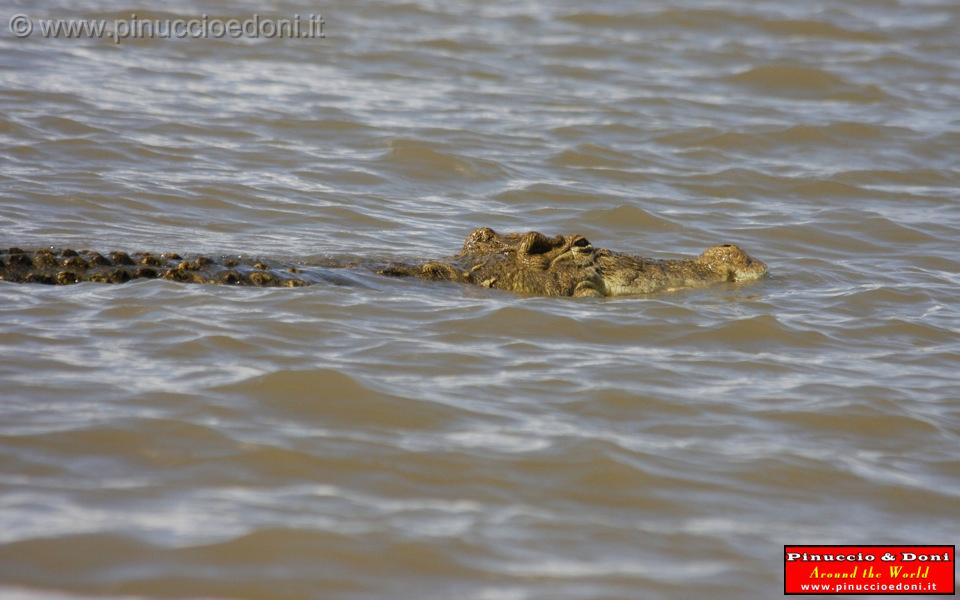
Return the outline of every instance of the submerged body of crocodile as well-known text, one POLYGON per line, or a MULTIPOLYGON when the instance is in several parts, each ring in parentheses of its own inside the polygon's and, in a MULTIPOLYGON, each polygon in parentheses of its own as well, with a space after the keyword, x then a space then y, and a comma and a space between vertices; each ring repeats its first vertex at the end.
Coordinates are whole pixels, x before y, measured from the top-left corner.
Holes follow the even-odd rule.
MULTIPOLYGON (((731 243, 712 247, 695 258, 668 260, 649 259, 595 248, 581 235, 560 235, 548 237, 538 232, 499 234, 488 228, 479 228, 470 233, 459 253, 450 259, 417 263, 378 264, 346 261, 325 263, 323 267, 366 267, 384 275, 466 283, 528 295, 551 296, 617 296, 643 294, 728 281, 749 281, 764 277, 767 266, 731 243)), ((237 257, 192 256, 185 259, 177 254, 163 254, 114 252, 104 255, 94 251, 47 248, 29 251, 13 248, 0 253, 0 280, 23 283, 68 284, 83 282, 120 283, 139 278, 162 278, 181 282, 235 285, 297 287, 322 281, 312 275, 308 265, 287 265, 237 257)))
POLYGON ((168 253, 157 254, 146 252, 130 254, 119 251, 103 254, 90 250, 59 249, 51 247, 37 250, 25 250, 14 248, 0 252, 0 279, 13 282, 64 285, 83 282, 122 283, 135 279, 152 279, 159 278, 188 283, 210 283, 266 287, 273 286, 299 287, 309 282, 297 277, 299 270, 294 265, 284 268, 266 265, 263 261, 238 257, 191 256, 185 259, 178 254, 168 253))

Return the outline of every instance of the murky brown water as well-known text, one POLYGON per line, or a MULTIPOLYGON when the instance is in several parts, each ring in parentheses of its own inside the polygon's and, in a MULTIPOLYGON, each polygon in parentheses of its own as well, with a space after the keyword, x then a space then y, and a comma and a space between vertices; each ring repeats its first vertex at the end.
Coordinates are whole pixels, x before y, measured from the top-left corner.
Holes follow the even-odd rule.
MULTIPOLYGON (((443 256, 472 228, 582 232, 598 245, 660 257, 694 253, 711 244, 733 240, 770 264, 772 277, 758 284, 608 301, 525 299, 485 290, 349 274, 350 284, 269 291, 145 281, 121 286, 0 285, 0 576, 3 593, 29 598, 118 595, 244 598, 470 598, 478 600, 624 598, 773 598, 781 595, 783 543, 956 543, 960 537, 960 255, 960 36, 960 4, 946 0, 480 2, 270 2, 274 14, 324 13, 326 40, 170 40, 106 42, 0 38, 0 244, 245 253, 282 258, 443 256)), ((259 2, 166 3, 161 13, 124 2, 6 0, 0 28, 13 12, 62 17, 247 15, 267 9, 259 2)))

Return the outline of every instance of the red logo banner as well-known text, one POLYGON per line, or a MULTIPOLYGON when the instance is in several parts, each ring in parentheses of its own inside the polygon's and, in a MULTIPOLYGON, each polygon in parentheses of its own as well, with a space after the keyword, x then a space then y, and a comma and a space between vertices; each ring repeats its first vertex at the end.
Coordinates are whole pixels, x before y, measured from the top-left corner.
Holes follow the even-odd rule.
POLYGON ((784 545, 784 594, 854 595, 955 595, 955 545, 860 545, 856 546, 836 545, 784 545))

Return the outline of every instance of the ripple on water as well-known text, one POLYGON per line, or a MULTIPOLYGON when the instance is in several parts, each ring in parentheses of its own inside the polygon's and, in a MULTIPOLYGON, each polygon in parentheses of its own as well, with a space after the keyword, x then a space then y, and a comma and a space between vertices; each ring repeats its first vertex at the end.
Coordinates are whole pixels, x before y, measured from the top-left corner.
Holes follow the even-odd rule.
POLYGON ((124 462, 143 468, 161 469, 187 465, 205 458, 232 451, 238 444, 215 429, 181 420, 161 419, 131 419, 103 425, 18 436, 8 435, 0 437, 0 443, 9 448, 47 453, 56 453, 70 462, 70 457, 86 458, 95 457, 103 461, 124 462))
MULTIPOLYGON (((942 428, 926 419, 906 414, 895 407, 886 406, 886 411, 870 405, 857 406, 814 411, 799 411, 795 410, 771 411, 764 413, 764 417, 788 426, 794 431, 808 431, 817 430, 828 436, 849 436, 867 441, 872 438, 881 439, 888 439, 892 436, 919 439, 926 437, 938 437, 942 432, 942 428)), ((878 405, 882 395, 890 395, 886 390, 876 390, 882 394, 876 396, 878 405)), ((901 402, 909 399, 901 397, 901 402)))
POLYGON ((790 348, 801 350, 829 349, 836 342, 829 336, 812 328, 806 329, 785 325, 774 315, 761 315, 727 321, 717 325, 700 327, 694 332, 678 336, 676 342, 695 347, 721 347, 746 352, 757 351, 773 347, 790 348))
POLYGON ((753 128, 749 131, 722 132, 712 127, 694 129, 662 135, 657 138, 657 142, 684 148, 709 148, 721 150, 734 150, 747 152, 788 150, 795 151, 799 148, 808 148, 822 151, 826 148, 843 148, 860 147, 864 144, 876 144, 888 139, 901 138, 912 133, 910 129, 855 122, 840 121, 819 125, 800 125, 783 128, 753 128))
POLYGON ((856 335, 858 339, 869 339, 893 341, 898 340, 917 346, 925 346, 941 344, 945 346, 951 342, 956 340, 957 330, 938 327, 930 323, 894 317, 884 319, 878 324, 870 326, 862 326, 857 328, 856 335))
POLYGON ((333 369, 312 369, 308 370, 279 370, 239 382, 212 388, 212 392, 245 398, 256 402, 261 409, 279 417, 297 422, 322 424, 326 426, 345 425, 392 429, 441 429, 465 415, 463 410, 423 400, 398 396, 378 391, 364 384, 357 378, 333 369))
POLYGON ((636 158, 626 153, 620 152, 607 147, 589 143, 578 145, 574 148, 561 152, 550 159, 552 163, 562 167, 599 168, 617 168, 637 166, 636 158))
POLYGON ((423 141, 404 139, 397 139, 389 142, 389 150, 381 160, 384 167, 413 179, 427 181, 457 179, 482 180, 494 179, 504 175, 504 168, 498 163, 492 160, 475 158, 459 155, 443 145, 423 141))
POLYGON ((861 85, 853 84, 840 75, 821 68, 786 63, 757 66, 723 78, 727 82, 748 88, 755 93, 799 99, 820 100, 840 100, 863 103, 882 102, 888 96, 876 84, 861 85))
POLYGON ((522 205, 531 203, 535 206, 556 207, 603 203, 616 198, 608 193, 598 190, 585 191, 550 183, 534 183, 515 187, 499 193, 495 196, 496 200, 512 205, 522 205))
POLYGON ((745 11, 694 8, 690 9, 676 9, 626 14, 583 11, 562 16, 563 21, 581 26, 603 28, 656 29, 670 28, 681 31, 704 31, 708 32, 750 30, 766 33, 781 39, 787 37, 825 39, 850 42, 869 43, 883 42, 888 38, 884 33, 873 29, 853 29, 824 20, 770 17, 745 11))
POLYGON ((501 335, 505 332, 512 332, 522 337, 540 340, 573 341, 588 335, 588 325, 572 316, 545 313, 533 306, 515 305, 506 305, 485 311, 481 314, 475 316, 462 318, 447 322, 446 326, 447 330, 462 336, 479 337, 483 338, 501 335))
MULTIPOLYGON (((587 215, 583 222, 600 231, 631 231, 641 237, 647 232, 655 232, 678 231, 684 229, 684 225, 679 224, 672 220, 655 214, 632 204, 622 204, 616 207, 593 210, 587 215)), ((595 239, 594 244, 606 246, 606 244, 595 244, 600 241, 595 239)), ((615 250, 622 250, 617 248, 611 248, 615 250)))
POLYGON ((659 418, 692 417, 700 413, 694 408, 652 395, 645 395, 615 388, 594 389, 588 397, 564 403, 564 409, 580 417, 608 419, 614 422, 630 421, 643 422, 653 421, 659 418))

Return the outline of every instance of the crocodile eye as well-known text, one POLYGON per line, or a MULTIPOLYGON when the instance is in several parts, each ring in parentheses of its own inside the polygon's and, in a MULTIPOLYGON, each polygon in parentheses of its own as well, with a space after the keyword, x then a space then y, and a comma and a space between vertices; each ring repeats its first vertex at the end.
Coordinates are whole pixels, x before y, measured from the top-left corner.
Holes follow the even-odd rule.
POLYGON ((591 243, 585 238, 581 237, 574 241, 572 245, 574 247, 587 248, 591 246, 591 243))
POLYGON ((476 228, 470 235, 469 238, 474 241, 479 242, 484 242, 489 241, 495 237, 496 233, 491 228, 487 227, 476 228))
POLYGON ((519 254, 524 255, 537 255, 547 253, 562 242, 562 238, 554 239, 548 238, 540 232, 529 232, 524 235, 518 249, 519 254))

